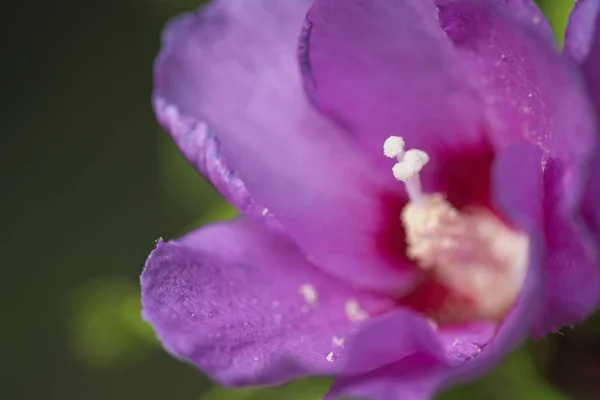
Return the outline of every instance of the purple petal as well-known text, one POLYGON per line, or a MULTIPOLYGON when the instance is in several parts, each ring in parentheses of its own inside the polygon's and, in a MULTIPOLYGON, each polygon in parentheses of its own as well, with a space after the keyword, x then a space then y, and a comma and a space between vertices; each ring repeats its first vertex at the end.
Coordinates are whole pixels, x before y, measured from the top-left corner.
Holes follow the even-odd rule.
MULTIPOLYGON (((442 343, 441 354, 439 342, 430 342, 428 347, 421 347, 419 351, 377 369, 358 375, 345 375, 337 378, 326 399, 333 400, 344 396, 352 398, 367 398, 371 400, 426 400, 434 398, 436 393, 460 382, 472 381, 490 370, 512 351, 526 336, 531 323, 541 306, 540 294, 543 290, 542 283, 542 248, 537 248, 532 260, 519 302, 490 341, 489 330, 471 333, 465 328, 451 336, 451 332, 441 333, 442 343)), ((533 248, 538 247, 541 243, 536 243, 533 248)), ((394 340, 387 344, 396 344, 394 340)), ((387 358, 392 358, 388 351, 387 358)), ((420 338, 423 343, 427 339, 420 338)))
MULTIPOLYGON (((594 103, 597 117, 600 119, 600 1, 596 0, 589 0, 587 1, 581 1, 579 6, 576 11, 585 12, 584 4, 591 3, 595 8, 590 12, 596 16, 595 24, 593 28, 590 32, 593 38, 589 51, 586 56, 582 61, 581 67, 585 77, 587 88, 594 103)), ((599 138, 590 167, 590 175, 589 180, 586 186, 586 191, 584 199, 584 217, 589 229, 594 236, 597 245, 597 249, 600 249, 600 142, 600 128, 598 131, 599 138)), ((575 26, 577 19, 574 11, 572 21, 570 26, 575 26)), ((600 258, 597 253, 596 259, 600 258)))
POLYGON ((525 26, 501 1, 438 1, 438 9, 428 2, 382 0, 367 2, 360 0, 316 0, 308 15, 309 22, 304 34, 301 58, 310 94, 319 108, 339 119, 375 155, 379 155, 381 144, 391 132, 400 132, 411 146, 428 149, 435 143, 471 142, 478 138, 482 129, 495 145, 506 145, 524 138, 545 148, 556 150, 568 146, 563 152, 579 154, 589 143, 589 108, 576 74, 547 43, 525 26), (578 140, 568 140, 565 131, 577 132, 578 140))
POLYGON ((594 42, 598 28, 600 12, 600 0, 578 0, 574 7, 569 19, 565 37, 565 53, 581 64, 586 59, 594 42))
MULTIPOLYGON (((377 319, 372 323, 380 325, 370 330, 378 335, 371 334, 370 341, 365 340, 364 345, 377 350, 364 357, 367 367, 376 367, 368 372, 355 376, 343 376, 338 378, 327 398, 334 399, 340 396, 352 396, 377 400, 429 400, 440 390, 458 382, 471 380, 483 374, 496 364, 519 344, 527 334, 536 315, 539 311, 543 301, 545 256, 541 230, 540 200, 542 195, 542 180, 539 165, 541 154, 536 148, 513 147, 502 153, 494 165, 494 189, 499 208, 522 229, 529 232, 532 242, 529 270, 519 299, 515 307, 496 332, 491 332, 488 326, 467 326, 457 330, 442 329, 437 343, 423 330, 420 335, 412 338, 412 354, 407 350, 406 339, 392 341, 390 332, 401 329, 397 324, 400 320, 397 314, 391 313, 377 319), (369 361, 379 348, 388 350, 379 356, 379 366, 369 361)), ((368 325, 356 335, 354 344, 364 338, 369 332, 368 325)))
POLYGON ((600 11, 597 15, 596 25, 594 30, 595 34, 594 40, 588 56, 583 66, 582 66, 586 80, 587 87, 594 102, 597 115, 600 117, 600 11))
MULTIPOLYGON (((565 49, 580 65, 586 82, 586 86, 594 104, 596 114, 600 119, 600 0, 579 0, 571 15, 566 38, 565 49)), ((596 237, 596 241, 600 244, 600 203, 600 140, 596 148, 591 166, 590 180, 586 186, 586 190, 584 209, 585 217, 590 229, 596 237)), ((600 135, 600 129, 597 134, 600 135)))
POLYGON ((271 225, 286 231, 306 254, 328 272, 357 286, 400 292, 413 284, 417 271, 378 242, 379 238, 387 235, 387 226, 398 218, 396 201, 402 185, 395 182, 388 168, 382 177, 358 147, 346 139, 348 135, 311 108, 305 99, 296 58, 296 43, 309 1, 263 0, 238 2, 222 0, 212 4, 200 12, 183 16, 171 24, 165 33, 163 47, 155 66, 155 104, 158 116, 188 158, 246 215, 258 220, 267 215, 271 225))
POLYGON ((389 165, 381 156, 381 147, 387 137, 396 134, 404 137, 408 146, 430 151, 432 143, 447 143, 450 139, 459 143, 479 138, 483 122, 484 109, 477 92, 464 76, 465 67, 439 25, 436 7, 432 1, 358 0, 316 0, 308 14, 304 33, 301 38, 300 60, 308 95, 320 109, 349 128, 352 135, 379 161, 383 168, 389 169, 389 165))
POLYGON ((393 304, 389 299, 356 292, 318 271, 305 260, 295 247, 247 220, 237 220, 232 222, 211 225, 194 232, 177 241, 159 243, 148 259, 142 278, 142 301, 144 318, 151 323, 164 346, 175 356, 193 363, 222 385, 275 384, 297 377, 312 374, 337 374, 344 365, 345 351, 343 341, 356 327, 345 312, 348 300, 356 303, 364 313, 375 315, 389 308, 393 304))
MULTIPOLYGON (((577 70, 499 1, 438 0, 439 11, 423 2, 317 0, 308 15, 309 22, 304 37, 306 50, 302 57, 309 94, 319 109, 340 120, 375 157, 380 153, 380 144, 389 133, 400 128, 408 144, 429 152, 433 163, 424 170, 424 186, 426 190, 438 189, 436 182, 447 163, 435 164, 448 148, 468 147, 481 140, 482 133, 496 150, 513 143, 533 143, 543 149, 545 154, 547 200, 545 204, 548 236, 551 252, 548 303, 537 332, 545 332, 563 324, 580 322, 594 307, 598 298, 599 274, 588 235, 578 221, 586 170, 596 141, 596 120, 577 70), (574 294, 571 287, 582 287, 574 294)), ((468 168, 476 172, 482 168, 468 168)))
MULTIPOLYGON (((587 224, 590 234, 595 241, 596 245, 593 259, 596 260, 595 264, 598 269, 600 265, 600 254, 598 253, 600 250, 600 193, 600 148, 597 148, 590 166, 591 173, 584 199, 583 208, 583 212, 584 220, 587 224)), ((599 302, 594 305, 598 307, 600 302, 599 302)))
POLYGON ((438 361, 427 356, 417 355, 370 372, 358 377, 346 377, 337 379, 324 400, 335 400, 349 398, 376 400, 428 400, 433 398, 441 379, 440 375, 444 373, 446 369, 438 361))
POLYGON ((511 12, 525 25, 529 25, 530 28, 535 31, 551 45, 555 45, 555 39, 553 30, 548 20, 541 11, 534 0, 499 0, 506 3, 511 12))
MULTIPOLYGON (((589 177, 581 190, 581 180, 572 185, 567 184, 562 188, 549 188, 547 198, 550 205, 547 209, 551 210, 557 207, 554 203, 559 203, 564 192, 571 195, 571 204, 566 205, 564 210, 556 210, 563 213, 562 218, 549 216, 549 232, 550 244, 555 250, 551 257, 550 308, 536 331, 539 335, 557 329, 564 325, 580 322, 590 315, 598 305, 600 298, 600 271, 599 265, 600 233, 600 189, 600 150, 596 141, 596 150, 591 161, 588 154, 581 157, 588 163, 589 177), (583 190, 582 216, 576 211, 579 205, 577 195, 583 190)), ((581 66, 587 90, 595 105, 596 115, 600 115, 600 0, 582 0, 577 2, 571 15, 565 39, 565 54, 581 66)), ((561 170, 560 166, 549 164, 548 175, 568 175, 567 171, 561 170)), ((596 130, 596 137, 598 141, 600 131, 596 130)))
POLYGON ((545 230, 549 251, 546 303, 539 320, 534 329, 534 333, 542 335, 566 325, 580 322, 594 310, 600 296, 600 273, 589 234, 581 223, 581 204, 591 152, 596 142, 596 126, 594 116, 584 89, 570 63, 563 62, 558 54, 537 41, 524 30, 519 30, 507 15, 492 12, 493 8, 485 7, 485 2, 462 1, 454 3, 442 12, 441 20, 450 24, 449 34, 461 48, 470 49, 484 60, 483 71, 490 79, 487 89, 501 99, 495 107, 499 117, 511 131, 522 132, 525 138, 540 146, 546 153, 544 164, 545 185, 544 217, 546 221, 545 230), (491 63, 499 51, 504 62, 491 63), (455 20, 470 21, 459 25, 455 20))
POLYGON ((488 134, 505 143, 525 141, 538 145, 550 156, 576 171, 585 164, 580 157, 589 153, 589 147, 595 143, 595 123, 587 96, 576 69, 536 35, 532 35, 519 21, 494 1, 463 0, 451 1, 445 0, 439 15, 442 26, 456 47, 471 64, 480 77, 479 87, 487 104, 486 115, 489 128, 488 134))
MULTIPOLYGON (((534 335, 541 336, 558 330, 563 326, 576 324, 581 322, 594 312, 600 299, 600 271, 598 254, 599 244, 597 236, 594 244, 590 223, 599 221, 598 207, 600 196, 595 186, 588 186, 583 203, 566 203, 564 199, 572 193, 562 191, 584 190, 570 187, 569 179, 557 164, 551 162, 546 165, 545 178, 546 193, 545 202, 546 235, 549 248, 547 291, 546 305, 533 331, 534 335), (565 182, 564 187, 559 186, 555 182, 565 182)), ((596 236, 599 231, 596 224, 596 236)), ((597 179, 594 175, 590 179, 597 179)), ((600 165, 596 165, 596 171, 600 165)))
POLYGON ((494 335, 496 328, 492 323, 479 323, 467 324, 454 327, 445 327, 437 332, 425 315, 405 308, 400 307, 395 310, 373 319, 364 324, 350 339, 346 356, 346 364, 341 374, 351 376, 377 369, 414 355, 419 354, 434 358, 446 365, 457 366, 477 355, 494 335))
POLYGON ((170 132, 177 145, 185 156, 215 187, 231 204, 240 210, 246 215, 261 219, 271 228, 275 231, 284 232, 283 228, 268 209, 257 203, 249 192, 244 183, 235 172, 227 164, 222 156, 219 140, 206 124, 182 112, 177 106, 168 103, 164 98, 155 96, 153 104, 158 120, 163 127, 170 132))

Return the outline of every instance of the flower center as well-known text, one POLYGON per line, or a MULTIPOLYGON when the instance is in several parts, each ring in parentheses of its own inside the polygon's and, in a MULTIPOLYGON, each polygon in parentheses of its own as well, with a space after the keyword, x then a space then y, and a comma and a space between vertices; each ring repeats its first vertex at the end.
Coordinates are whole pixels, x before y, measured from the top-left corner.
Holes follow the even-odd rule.
POLYGON ((427 272, 438 282, 446 287, 451 293, 452 304, 444 304, 441 309, 436 311, 434 316, 441 320, 455 321, 473 319, 483 319, 497 321, 503 318, 515 302, 521 289, 527 268, 529 241, 527 236, 509 228, 489 210, 473 207, 459 211, 448 202, 442 193, 427 194, 422 191, 419 172, 429 161, 428 153, 416 149, 405 151, 403 138, 390 136, 384 144, 384 155, 398 160, 392 170, 395 178, 405 183, 410 202, 403 208, 400 218, 406 231, 407 255, 418 267, 427 272))

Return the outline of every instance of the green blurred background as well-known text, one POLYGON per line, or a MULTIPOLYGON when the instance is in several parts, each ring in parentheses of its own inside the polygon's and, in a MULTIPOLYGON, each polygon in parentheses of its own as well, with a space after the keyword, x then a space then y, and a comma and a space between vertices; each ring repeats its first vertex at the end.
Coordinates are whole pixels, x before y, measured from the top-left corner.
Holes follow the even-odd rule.
MULTIPOLYGON (((158 50, 160 29, 169 17, 199 5, 197 0, 106 0, 101 2, 61 0, 54 2, 13 2, 3 7, 2 86, 2 173, 4 209, 2 236, 2 381, 0 399, 173 400, 283 399, 316 400, 327 389, 327 380, 303 381, 283 389, 231 391, 214 388, 198 371, 167 356, 156 342, 149 327, 140 321, 138 278, 145 259, 158 237, 172 238, 204 222, 233 214, 214 191, 189 167, 154 120, 150 105, 152 61, 158 50)), ((600 325, 592 321, 584 326, 567 330, 526 346, 483 380, 445 395, 445 399, 600 399, 600 325)), ((559 32, 563 30, 571 0, 548 0, 542 4, 559 32)))

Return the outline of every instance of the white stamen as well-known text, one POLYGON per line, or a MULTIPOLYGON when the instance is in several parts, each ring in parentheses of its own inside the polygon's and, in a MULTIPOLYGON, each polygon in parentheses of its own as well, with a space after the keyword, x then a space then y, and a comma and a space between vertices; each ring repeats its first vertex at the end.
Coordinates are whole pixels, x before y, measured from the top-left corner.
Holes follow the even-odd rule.
POLYGON ((395 178, 401 181, 406 182, 417 175, 424 166, 429 162, 429 155, 423 151, 415 149, 411 149, 404 153, 403 158, 393 167, 393 171, 395 178))
POLYGON ((398 136, 391 136, 386 139, 383 147, 384 151, 384 155, 390 158, 396 158, 398 162, 393 166, 392 171, 396 179, 405 183, 408 194, 412 201, 418 201, 423 195, 419 177, 419 173, 424 166, 429 162, 429 157, 427 153, 421 150, 413 149, 405 151, 405 143, 403 138, 398 136))
MULTIPOLYGON (((430 273, 439 282, 452 291, 453 298, 446 300, 443 313, 450 313, 455 320, 474 317, 497 321, 504 317, 516 299, 524 281, 528 257, 529 242, 527 236, 509 229, 490 212, 479 209, 471 209, 467 212, 459 212, 439 193, 425 195, 420 203, 408 203, 402 211, 401 218, 406 234, 407 256, 416 262, 419 268, 430 273)), ((448 319, 448 315, 437 313, 435 318, 448 319)))
MULTIPOLYGON (((406 254, 421 269, 428 272, 435 280, 450 290, 450 295, 438 309, 429 311, 431 329, 438 330, 437 323, 447 321, 458 322, 472 318, 500 321, 512 307, 521 289, 527 264, 529 244, 527 236, 508 228, 489 211, 472 207, 466 212, 459 211, 440 193, 423 193, 419 173, 430 160, 429 155, 421 149, 405 149, 405 142, 402 137, 392 136, 386 139, 383 145, 383 155, 398 160, 392 169, 394 177, 404 183, 410 200, 403 208, 401 218, 406 234, 406 254)), ((346 315, 350 321, 360 321, 370 317, 355 299, 349 299, 345 306, 346 315)), ((530 106, 523 106, 520 111, 525 114, 531 112, 530 106)), ((452 344, 459 347, 464 345, 456 341, 452 344)))
POLYGON ((403 156, 404 152, 405 143, 402 137, 396 136, 390 136, 385 140, 383 150, 384 148, 384 156, 391 158, 399 158, 403 156))

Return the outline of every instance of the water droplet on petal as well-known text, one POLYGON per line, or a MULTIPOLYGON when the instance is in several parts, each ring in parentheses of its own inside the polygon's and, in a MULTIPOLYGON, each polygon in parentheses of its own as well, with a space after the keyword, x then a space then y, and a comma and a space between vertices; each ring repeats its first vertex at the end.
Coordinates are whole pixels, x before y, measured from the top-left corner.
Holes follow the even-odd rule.
POLYGON ((344 338, 336 337, 338 336, 333 336, 332 339, 332 343, 334 346, 343 347, 344 345, 345 340, 344 338))
POLYGON ((309 304, 313 304, 317 302, 318 300, 318 293, 316 289, 313 285, 306 283, 308 284, 302 284, 298 289, 300 294, 304 297, 305 301, 309 304))
POLYGON ((363 310, 357 300, 351 299, 346 302, 345 307, 345 313, 349 320, 354 322, 364 320, 368 318, 369 316, 367 312, 363 310))

